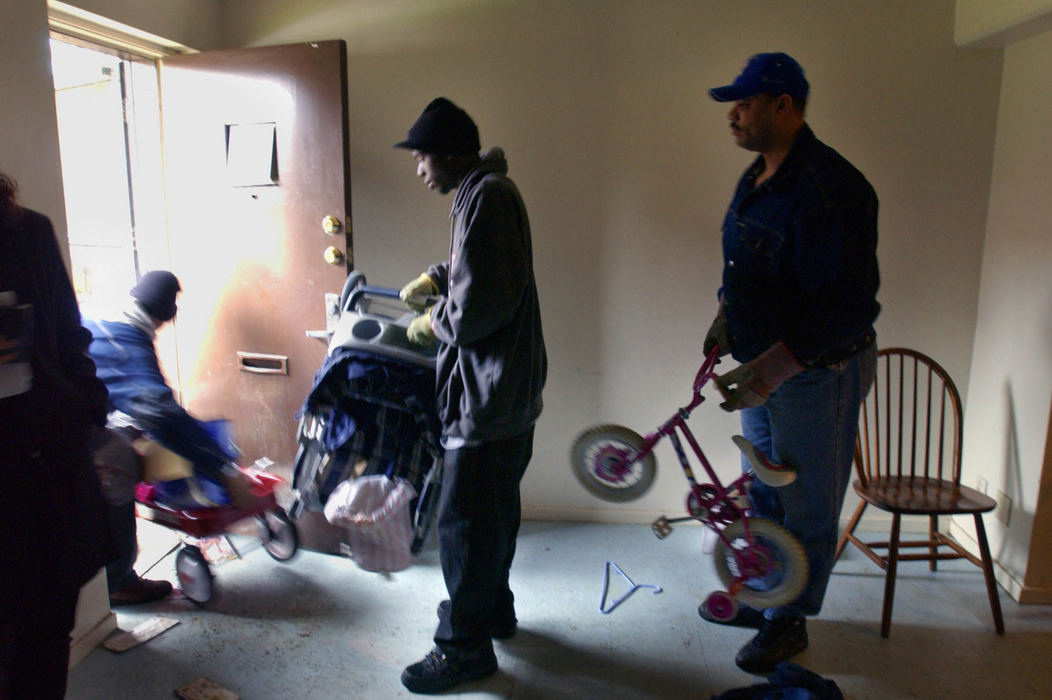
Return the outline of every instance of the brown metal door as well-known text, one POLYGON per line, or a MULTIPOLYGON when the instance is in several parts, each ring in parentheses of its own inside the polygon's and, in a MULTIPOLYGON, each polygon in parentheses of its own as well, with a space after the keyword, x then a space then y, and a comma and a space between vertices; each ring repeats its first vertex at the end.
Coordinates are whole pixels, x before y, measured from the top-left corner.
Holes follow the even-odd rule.
POLYGON ((349 159, 347 145, 346 47, 342 40, 304 44, 217 51, 163 59, 160 71, 171 266, 183 284, 176 327, 179 382, 188 411, 203 418, 222 417, 230 419, 247 464, 263 456, 275 461, 277 473, 289 478, 296 447, 296 414, 325 355, 325 345, 305 332, 326 327, 325 293, 339 293, 351 264, 349 159), (327 216, 343 226, 322 226, 327 216))

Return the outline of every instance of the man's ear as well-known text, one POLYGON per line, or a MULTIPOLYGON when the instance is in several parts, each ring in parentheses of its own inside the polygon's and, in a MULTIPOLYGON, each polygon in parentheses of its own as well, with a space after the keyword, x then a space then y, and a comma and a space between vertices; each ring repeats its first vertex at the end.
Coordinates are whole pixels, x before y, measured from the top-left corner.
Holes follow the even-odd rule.
POLYGON ((776 113, 786 113, 793 110, 793 100, 791 96, 787 94, 783 94, 776 97, 775 108, 776 113))

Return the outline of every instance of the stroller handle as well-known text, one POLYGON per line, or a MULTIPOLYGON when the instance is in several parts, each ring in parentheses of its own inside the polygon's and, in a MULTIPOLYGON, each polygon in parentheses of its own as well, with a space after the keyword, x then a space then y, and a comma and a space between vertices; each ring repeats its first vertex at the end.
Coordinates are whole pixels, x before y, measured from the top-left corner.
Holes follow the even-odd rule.
POLYGON ((341 312, 351 310, 358 310, 358 304, 361 299, 369 296, 399 299, 399 290, 391 288, 367 285, 362 285, 355 288, 346 296, 344 304, 341 307, 341 312))

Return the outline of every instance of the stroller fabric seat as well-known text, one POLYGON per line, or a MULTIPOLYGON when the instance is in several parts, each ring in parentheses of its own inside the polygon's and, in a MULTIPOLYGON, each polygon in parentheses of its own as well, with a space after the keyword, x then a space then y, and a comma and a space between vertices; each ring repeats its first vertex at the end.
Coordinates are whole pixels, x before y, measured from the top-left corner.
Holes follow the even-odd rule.
POLYGON ((304 401, 302 411, 321 417, 324 428, 319 438, 324 448, 332 456, 326 468, 316 475, 315 482, 321 503, 325 503, 339 484, 360 474, 383 474, 405 478, 416 490, 438 454, 439 425, 435 405, 434 370, 380 355, 374 355, 354 349, 336 348, 316 374, 313 388, 304 401))

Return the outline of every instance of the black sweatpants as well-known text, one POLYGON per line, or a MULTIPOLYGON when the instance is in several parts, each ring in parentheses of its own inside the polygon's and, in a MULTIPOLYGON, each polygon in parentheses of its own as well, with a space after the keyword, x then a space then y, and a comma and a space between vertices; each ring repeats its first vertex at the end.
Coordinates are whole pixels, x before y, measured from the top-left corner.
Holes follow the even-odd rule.
POLYGON ((528 430, 513 438, 483 443, 445 452, 438 518, 438 531, 441 565, 451 605, 440 617, 434 639, 437 646, 450 656, 485 652, 493 647, 490 635, 494 619, 514 619, 514 597, 509 586, 509 574, 514 554, 521 517, 519 485, 532 454, 534 431, 532 425, 528 430))

